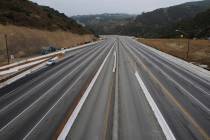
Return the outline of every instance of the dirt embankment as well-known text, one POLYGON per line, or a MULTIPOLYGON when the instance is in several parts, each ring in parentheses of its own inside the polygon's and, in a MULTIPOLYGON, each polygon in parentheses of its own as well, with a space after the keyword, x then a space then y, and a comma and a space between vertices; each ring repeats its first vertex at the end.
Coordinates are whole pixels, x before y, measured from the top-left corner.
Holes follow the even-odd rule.
MULTIPOLYGON (((186 39, 139 39, 139 41, 145 44, 172 55, 186 60, 187 48, 188 44, 188 40, 186 39)), ((210 67, 210 41, 208 40, 190 40, 190 44, 189 55, 187 61, 196 63, 201 64, 208 65, 208 70, 210 67)))
POLYGON ((80 44, 84 44, 85 42, 89 42, 94 40, 95 39, 94 35, 89 34, 81 35, 63 31, 53 31, 53 32, 42 30, 28 28, 24 27, 20 27, 11 25, 5 26, 0 24, 0 65, 6 64, 6 51, 4 34, 7 34, 8 38, 8 47, 9 53, 10 55, 14 55, 16 59, 34 56, 39 55, 41 54, 41 50, 43 47, 54 46, 57 48, 69 48, 80 44))

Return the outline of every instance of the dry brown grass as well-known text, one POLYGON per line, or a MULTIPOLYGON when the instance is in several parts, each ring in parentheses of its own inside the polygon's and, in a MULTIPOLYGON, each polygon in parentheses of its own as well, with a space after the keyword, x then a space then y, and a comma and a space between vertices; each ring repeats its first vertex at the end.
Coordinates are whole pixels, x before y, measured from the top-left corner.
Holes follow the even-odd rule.
MULTIPOLYGON (((159 50, 167 53, 180 58, 184 59, 186 58, 187 46, 187 39, 144 39, 140 38, 139 41, 150 46, 155 48, 159 50)), ((187 61, 202 64, 208 65, 210 69, 210 41, 208 40, 190 40, 190 47, 189 56, 187 60, 187 61)))
POLYGON ((5 64, 6 60, 6 54, 5 43, 4 34, 8 34, 8 42, 9 54, 13 54, 17 59, 25 57, 29 57, 39 55, 41 50, 41 48, 46 47, 50 45, 55 46, 58 48, 68 48, 91 41, 96 38, 92 35, 84 35, 74 34, 69 32, 59 31, 49 32, 51 31, 46 31, 35 29, 29 29, 31 28, 12 26, 13 25, 6 26, 0 25, 0 65, 1 65, 5 64))

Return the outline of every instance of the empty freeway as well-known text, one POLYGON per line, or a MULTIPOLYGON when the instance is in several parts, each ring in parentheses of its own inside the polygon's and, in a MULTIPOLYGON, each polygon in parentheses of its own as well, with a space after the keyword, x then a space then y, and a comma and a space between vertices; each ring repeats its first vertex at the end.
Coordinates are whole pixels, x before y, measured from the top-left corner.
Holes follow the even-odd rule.
POLYGON ((63 60, 52 66, 45 67, 1 89, 0 90, 0 139, 5 140, 49 140, 53 139, 64 140, 64 139, 71 140, 210 140, 210 73, 178 59, 153 49, 136 41, 130 37, 114 36, 107 36, 104 40, 95 44, 91 45, 68 52, 63 60))

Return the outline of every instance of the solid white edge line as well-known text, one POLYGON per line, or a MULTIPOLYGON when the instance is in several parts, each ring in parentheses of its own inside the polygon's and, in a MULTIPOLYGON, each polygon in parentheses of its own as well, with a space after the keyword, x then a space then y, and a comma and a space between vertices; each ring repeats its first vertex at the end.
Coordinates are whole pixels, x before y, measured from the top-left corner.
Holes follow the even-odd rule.
POLYGON ((113 74, 116 70, 116 51, 114 51, 114 63, 113 70, 113 74))
POLYGON ((85 101, 87 98, 89 94, 97 79, 100 73, 112 50, 112 47, 110 51, 104 60, 96 74, 92 80, 90 84, 86 90, 84 94, 76 107, 73 112, 63 129, 57 139, 58 140, 65 140, 65 139, 73 125, 75 120, 79 113, 82 108, 83 104, 84 106, 85 101))
POLYGON ((144 93, 147 100, 150 106, 153 111, 156 118, 160 126, 161 127, 164 134, 167 140, 176 140, 176 139, 170 128, 167 123, 159 109, 149 92, 146 87, 144 83, 140 77, 137 71, 136 70, 135 75, 138 81, 141 88, 142 88, 143 92, 144 93))

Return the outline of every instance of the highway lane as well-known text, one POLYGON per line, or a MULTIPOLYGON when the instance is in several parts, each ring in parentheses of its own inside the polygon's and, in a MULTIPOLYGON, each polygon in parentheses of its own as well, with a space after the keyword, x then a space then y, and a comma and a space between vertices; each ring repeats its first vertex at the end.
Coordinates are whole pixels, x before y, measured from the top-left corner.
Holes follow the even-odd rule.
MULTIPOLYGON (((52 77, 57 80, 58 80, 65 76, 77 63, 81 63, 86 57, 97 49, 97 46, 94 45, 87 48, 83 48, 80 50, 76 50, 72 52, 68 52, 66 58, 54 66, 52 67, 46 67, 39 71, 30 75, 29 75, 22 79, 0 90, 0 93, 2 97, 0 99, 0 109, 4 108, 3 107, 11 102, 19 96, 25 93, 25 91, 32 89, 30 88, 36 86, 37 83, 39 83, 48 78, 52 75, 59 73, 60 74, 52 77), (68 67, 64 67, 67 66, 68 64, 68 67)), ((56 81, 52 79, 50 82, 52 85, 56 83, 56 81)), ((104 44, 99 44, 102 45, 104 44)))
POLYGON ((120 42, 119 51, 119 139, 122 140, 127 140, 129 139, 136 140, 140 139, 145 140, 163 140, 166 138, 165 137, 148 103, 139 84, 134 74, 136 69, 134 68, 136 67, 134 62, 133 61, 129 56, 127 52, 123 47, 121 43, 120 42))
POLYGON ((168 64, 169 60, 164 60, 164 58, 142 46, 138 43, 127 38, 122 40, 125 48, 129 51, 131 56, 134 60, 137 66, 137 70, 146 84, 148 89, 152 95, 166 119, 175 135, 177 139, 209 139, 210 130, 209 111, 208 113, 209 103, 209 95, 202 92, 205 90, 207 94, 210 93, 209 84, 202 77, 196 78, 199 76, 195 74, 185 74, 186 72, 183 67, 183 73, 178 65, 177 68, 175 69, 176 65, 172 63, 168 64), (194 75, 194 78, 188 79, 189 75, 194 75), (207 88, 200 87, 200 85, 204 86, 207 88), (175 71, 178 69, 180 71, 175 71), (200 83, 198 85, 195 83, 200 83))
MULTIPOLYGON (((56 63, 56 67, 46 67, 40 70, 39 71, 29 75, 21 79, 17 82, 15 82, 3 88, 1 88, 0 93, 0 97, 4 96, 4 95, 8 96, 11 92, 17 90, 17 88, 25 88, 30 87, 29 83, 30 84, 32 84, 32 82, 30 79, 32 79, 37 82, 41 81, 46 78, 50 75, 51 75, 56 72, 69 63, 71 63, 76 60, 81 56, 90 50, 95 48, 96 46, 97 48, 97 44, 89 46, 80 49, 68 52, 66 52, 64 60, 63 60, 57 64, 56 63), (46 73, 47 70, 47 75, 46 73), (41 75, 43 76, 40 76, 41 75), (28 85, 25 85, 26 84, 28 85)), ((100 46, 104 44, 106 42, 102 42, 101 41, 100 46)))
POLYGON ((114 49, 112 49, 104 66, 101 72, 89 94, 89 95, 82 108, 66 138, 66 139, 73 140, 71 139, 80 140, 84 139, 89 140, 99 140, 111 139, 111 134, 110 129, 112 126, 112 115, 113 101, 114 89, 115 73, 113 73, 114 61, 114 49))
POLYGON ((73 51, 69 52, 64 60, 52 67, 46 67, 0 90, 1 95, 0 98, 0 139, 35 139, 56 139, 61 140, 66 139, 81 140, 85 139, 90 140, 125 140, 129 139, 136 140, 165 140, 208 140, 210 133, 210 115, 209 111, 210 103, 210 84, 206 78, 201 76, 166 58, 157 52, 151 50, 147 47, 128 37, 114 36, 106 36, 105 40, 97 44, 73 51))
MULTIPOLYGON (((40 82, 35 82, 36 86, 32 86, 20 92, 26 91, 17 96, 17 98, 12 97, 12 99, 9 104, 6 104, 5 107, 1 108, 0 113, 1 122, 0 137, 6 139, 21 139, 28 135, 26 138, 33 139, 27 134, 34 132, 34 131, 29 131, 40 125, 46 126, 40 130, 38 129, 33 136, 35 139, 40 138, 48 138, 48 139, 54 135, 57 128, 60 124, 65 116, 67 111, 73 103, 75 99, 80 93, 94 73, 98 66, 104 58, 110 47, 115 41, 111 40, 102 45, 98 45, 92 49, 86 52, 86 55, 79 56, 77 60, 73 60, 72 62, 60 67, 60 70, 51 75, 45 74, 49 76, 40 82), (62 97, 66 100, 68 99, 70 102, 61 102, 64 104, 59 104, 53 111, 54 115, 46 116, 50 113, 49 109, 62 97), (51 120, 57 120, 50 127, 45 124, 53 121, 51 120), (36 125, 42 118, 47 119, 37 125, 36 125), (45 131, 46 131, 45 135, 40 135, 45 131), (59 107, 63 107, 63 109, 59 109, 59 107), (63 97, 70 97, 66 98, 63 97)), ((16 92, 12 91, 12 94, 16 94, 16 92)))
MULTIPOLYGON (((151 59, 160 66, 165 67, 164 71, 168 73, 172 78, 178 82, 180 82, 180 80, 183 84, 187 84, 185 85, 184 85, 187 89, 187 90, 191 92, 194 91, 194 93, 197 93, 193 90, 195 90, 198 92, 200 92, 197 94, 201 95, 200 93, 203 93, 204 96, 205 94, 207 98, 209 94, 210 96, 209 90, 210 92, 210 83, 205 81, 205 79, 199 77, 194 74, 191 73, 184 70, 184 69, 177 65, 169 62, 167 59, 163 59, 163 58, 156 54, 151 52, 150 53, 146 53, 149 51, 144 48, 136 47, 138 50, 141 49, 140 51, 145 55, 151 59), (195 85, 197 86, 192 86, 195 85)), ((207 103, 208 105, 210 104, 208 103, 207 103)), ((136 46, 135 44, 134 46, 136 46)))
POLYGON ((26 88, 23 88, 13 91, 14 92, 7 95, 10 95, 2 98, 1 99, 1 112, 0 114, 2 122, 6 123, 7 121, 4 119, 10 120, 10 116, 11 118, 14 116, 22 110, 29 104, 35 100, 45 92, 49 89, 47 88, 54 86, 58 81, 63 79, 78 63, 80 63, 85 60, 87 56, 93 52, 95 51, 93 50, 91 51, 82 57, 78 57, 81 58, 76 60, 77 61, 72 61, 73 63, 67 67, 64 68, 59 70, 56 67, 56 72, 54 69, 52 74, 50 70, 49 73, 45 73, 42 77, 41 75, 41 79, 37 79, 39 80, 38 82, 36 78, 35 81, 32 81, 32 85, 29 85, 23 86, 26 88), (54 75, 50 77, 49 75, 54 75), (33 85, 34 83, 36 86, 33 85), (9 114, 9 118, 8 116, 9 114))
POLYGON ((145 139, 164 140, 165 137, 159 125, 154 116, 154 115, 145 98, 134 74, 134 70, 131 66, 130 58, 123 47, 117 42, 115 48, 111 53, 105 65, 84 104, 72 126, 66 138, 67 139, 72 140, 70 139, 80 140, 84 139, 89 140, 96 140, 115 139, 116 137, 113 137, 114 132, 118 139, 123 140, 133 139, 131 140, 145 139), (115 118, 115 110, 118 114, 118 118, 115 118), (117 104, 119 106, 116 111, 114 106, 117 104), (116 122, 118 124, 115 127, 116 122), (118 101, 115 99, 118 98, 118 101))

